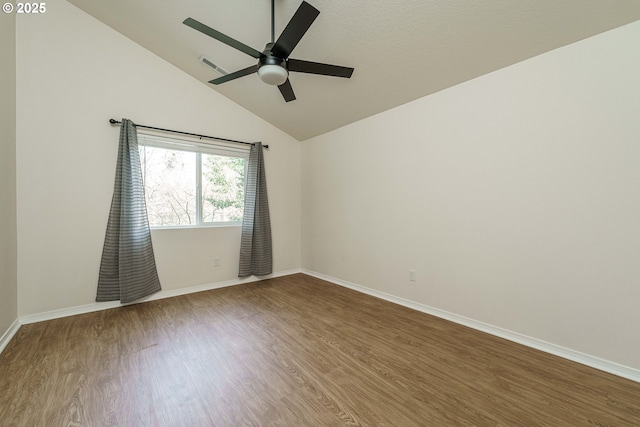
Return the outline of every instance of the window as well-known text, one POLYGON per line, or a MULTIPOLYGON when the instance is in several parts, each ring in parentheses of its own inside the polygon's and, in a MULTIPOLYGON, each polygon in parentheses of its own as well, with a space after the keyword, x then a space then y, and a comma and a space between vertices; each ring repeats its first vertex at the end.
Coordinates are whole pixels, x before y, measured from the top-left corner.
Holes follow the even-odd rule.
POLYGON ((245 181, 248 155, 248 147, 213 146, 185 139, 167 138, 154 135, 138 134, 138 140, 148 219, 151 227, 166 227, 235 224, 242 222, 244 203, 245 181))

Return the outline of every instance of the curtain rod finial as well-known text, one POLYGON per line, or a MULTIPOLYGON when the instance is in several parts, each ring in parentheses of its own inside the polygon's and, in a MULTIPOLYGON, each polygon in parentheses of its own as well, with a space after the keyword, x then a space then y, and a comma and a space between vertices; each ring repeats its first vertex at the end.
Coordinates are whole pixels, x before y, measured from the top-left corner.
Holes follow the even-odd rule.
POLYGON ((119 122, 117 120, 113 119, 109 119, 109 123, 114 124, 118 124, 119 122))

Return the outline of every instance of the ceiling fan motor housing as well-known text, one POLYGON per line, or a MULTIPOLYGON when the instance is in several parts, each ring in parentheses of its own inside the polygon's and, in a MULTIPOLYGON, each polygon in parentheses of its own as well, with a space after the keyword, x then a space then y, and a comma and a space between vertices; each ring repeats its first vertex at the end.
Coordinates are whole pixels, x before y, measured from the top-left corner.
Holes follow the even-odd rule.
POLYGON ((275 56, 271 53, 271 49, 274 43, 268 43, 259 60, 258 67, 258 74, 262 81, 268 84, 278 86, 286 82, 288 75, 286 60, 275 56))

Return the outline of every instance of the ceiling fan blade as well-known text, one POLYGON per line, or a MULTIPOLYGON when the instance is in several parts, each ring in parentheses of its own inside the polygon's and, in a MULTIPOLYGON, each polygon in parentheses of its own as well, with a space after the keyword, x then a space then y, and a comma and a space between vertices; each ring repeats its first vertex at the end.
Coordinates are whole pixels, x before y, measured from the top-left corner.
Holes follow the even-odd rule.
POLYGON ((289 59, 287 62, 287 67, 289 71, 331 76, 347 78, 350 78, 354 70, 353 68, 321 63, 307 61, 294 59, 289 59))
POLYGON ((257 72, 258 66, 254 65, 244 69, 228 74, 213 80, 209 81, 209 83, 217 85, 239 78, 253 73, 257 72))
POLYGON ((291 85, 289 79, 287 79, 286 82, 281 85, 278 86, 279 89, 282 95, 286 102, 289 102, 295 100, 296 98, 291 85))
POLYGON ((320 12, 304 0, 293 16, 272 48, 271 51, 274 56, 284 59, 288 57, 317 17, 320 12))
POLYGON ((255 58, 260 58, 261 54, 262 53, 230 37, 191 18, 187 18, 182 23, 227 45, 243 52, 255 58))

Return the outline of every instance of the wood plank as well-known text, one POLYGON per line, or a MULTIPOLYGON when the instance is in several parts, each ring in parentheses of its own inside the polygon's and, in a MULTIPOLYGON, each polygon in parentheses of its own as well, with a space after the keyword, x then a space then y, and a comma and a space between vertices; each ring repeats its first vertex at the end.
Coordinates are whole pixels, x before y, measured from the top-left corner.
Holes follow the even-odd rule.
POLYGON ((640 384, 301 274, 269 280, 23 326, 0 357, 0 424, 10 426, 224 426, 257 425, 305 426, 534 425, 591 425, 640 426, 640 384))

